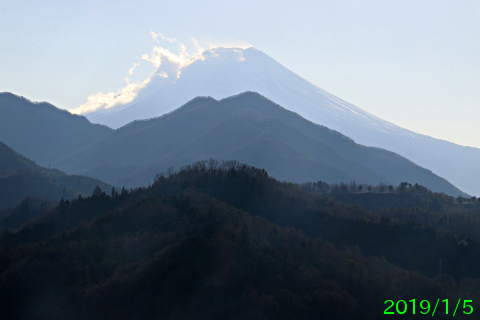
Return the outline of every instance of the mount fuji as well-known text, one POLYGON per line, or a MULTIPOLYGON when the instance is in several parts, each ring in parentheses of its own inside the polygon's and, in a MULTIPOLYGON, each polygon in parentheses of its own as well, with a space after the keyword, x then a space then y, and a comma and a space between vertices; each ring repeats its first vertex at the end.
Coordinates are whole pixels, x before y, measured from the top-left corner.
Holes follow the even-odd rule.
POLYGON ((129 103, 95 111, 85 115, 91 122, 104 124, 114 128, 120 127, 134 120, 147 119, 160 116, 173 111, 194 98, 200 96, 208 96, 220 99, 248 91, 257 92, 285 108, 292 111, 313 122, 337 131, 364 145, 382 148, 399 154, 445 178, 464 191, 473 195, 480 195, 480 149, 462 146, 413 132, 379 118, 327 92, 292 72, 261 51, 251 47, 246 49, 232 48, 218 48, 205 51, 200 57, 181 67, 165 69, 165 64, 159 68, 148 84, 137 92, 137 96, 129 103))

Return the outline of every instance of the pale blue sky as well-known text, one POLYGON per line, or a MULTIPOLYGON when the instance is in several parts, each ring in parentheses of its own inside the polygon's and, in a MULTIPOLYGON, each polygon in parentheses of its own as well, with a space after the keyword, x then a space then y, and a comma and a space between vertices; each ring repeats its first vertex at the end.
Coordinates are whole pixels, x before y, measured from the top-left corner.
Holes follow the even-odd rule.
POLYGON ((86 102, 88 96, 100 92, 115 92, 125 86, 125 78, 134 63, 141 64, 130 78, 137 81, 143 80, 155 68, 139 57, 150 52, 154 44, 150 31, 178 40, 173 46, 183 43, 194 50, 191 36, 198 40, 202 47, 208 47, 209 43, 225 46, 251 44, 314 84, 384 119, 418 132, 464 145, 480 147, 480 1, 405 0, 283 1, 100 1, 0 1, 0 91, 9 91, 36 101, 48 101, 61 108, 72 109, 86 102))

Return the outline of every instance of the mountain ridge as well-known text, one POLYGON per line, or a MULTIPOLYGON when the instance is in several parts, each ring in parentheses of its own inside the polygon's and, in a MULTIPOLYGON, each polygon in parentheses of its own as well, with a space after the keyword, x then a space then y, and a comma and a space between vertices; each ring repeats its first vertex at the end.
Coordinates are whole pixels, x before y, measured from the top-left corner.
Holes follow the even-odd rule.
MULTIPOLYGON (((447 179, 468 193, 480 195, 480 185, 476 181, 480 181, 480 148, 465 147, 417 133, 400 127, 379 118, 318 87, 287 69, 264 53, 254 48, 242 49, 232 49, 218 48, 205 51, 202 57, 182 68, 179 78, 173 77, 154 76, 148 85, 139 91, 137 96, 131 103, 106 110, 100 110, 86 115, 92 122, 105 123, 115 127, 140 118, 151 118, 170 112, 197 96, 211 96, 217 100, 246 91, 255 91, 287 109, 296 112, 306 119, 338 131, 363 145, 379 147, 399 154, 447 179)), ((156 73, 160 74, 161 66, 156 73)))
POLYGON ((114 184, 130 186, 145 185, 155 174, 172 166, 177 167, 210 157, 220 160, 236 160, 266 169, 273 177, 293 182, 317 181, 338 182, 351 180, 371 184, 385 183, 398 184, 403 181, 416 182, 438 191, 457 195, 464 194, 431 172, 394 153, 379 149, 362 146, 340 133, 323 126, 308 121, 294 112, 288 110, 257 93, 247 92, 218 101, 211 98, 197 98, 166 115, 145 121, 137 121, 118 129, 111 134, 80 150, 61 159, 53 164, 66 171, 90 175, 103 173, 97 167, 108 168, 112 165, 120 169, 114 175, 97 177, 114 184), (425 180, 434 179, 438 185, 433 184, 425 180))
POLYGON ((16 151, 28 158, 33 159, 38 163, 47 167, 49 163, 65 154, 80 148, 113 131, 106 126, 90 123, 86 117, 72 114, 66 110, 60 109, 47 102, 41 102, 37 103, 11 93, 2 92, 0 96, 0 140, 11 147, 16 151))

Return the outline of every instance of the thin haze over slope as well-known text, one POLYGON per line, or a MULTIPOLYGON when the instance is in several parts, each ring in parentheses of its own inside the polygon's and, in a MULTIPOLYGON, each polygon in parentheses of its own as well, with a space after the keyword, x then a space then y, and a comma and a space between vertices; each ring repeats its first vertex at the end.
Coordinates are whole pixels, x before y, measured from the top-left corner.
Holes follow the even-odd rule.
POLYGON ((213 48, 192 56, 187 55, 183 50, 178 56, 168 51, 154 50, 150 56, 143 56, 145 60, 154 62, 158 68, 150 78, 133 88, 113 94, 89 97, 89 102, 75 111, 84 113, 93 123, 101 123, 116 128, 138 119, 146 119, 159 116, 172 111, 197 96, 210 96, 216 99, 220 99, 246 91, 257 92, 284 107, 299 114, 309 120, 345 134, 361 144, 379 147, 396 152, 405 157, 445 178, 469 194, 480 195, 480 166, 480 149, 461 146, 406 130, 379 118, 323 90, 287 69, 267 55, 251 47, 246 49, 236 48, 213 48), (132 97, 132 102, 122 104, 114 102, 124 102, 132 97))
POLYGON ((73 115, 46 102, 36 103, 24 98, 6 92, 0 94, 0 141, 8 145, 21 154, 43 166, 48 166, 50 162, 64 155, 79 149, 108 134, 114 130, 102 125, 92 124, 83 116, 73 115))

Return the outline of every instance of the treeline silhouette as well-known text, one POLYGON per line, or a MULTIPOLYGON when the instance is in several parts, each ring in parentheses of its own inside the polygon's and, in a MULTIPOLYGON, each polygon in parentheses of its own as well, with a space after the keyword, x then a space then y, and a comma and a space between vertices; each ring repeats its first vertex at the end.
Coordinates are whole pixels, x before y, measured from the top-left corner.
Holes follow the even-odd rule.
MULTIPOLYGON (((402 207, 373 211, 340 202, 331 196, 315 193, 304 186, 280 182, 269 177, 266 171, 233 161, 223 162, 208 160, 156 175, 153 185, 133 190, 102 190, 96 187, 91 197, 62 201, 55 207, 30 220, 18 229, 4 229, 0 242, 0 308, 4 319, 317 319, 384 319, 385 300, 436 299, 472 299, 474 310, 478 310, 480 286, 480 249, 477 238, 465 236, 456 230, 464 222, 479 228, 474 212, 457 214, 448 210, 436 211, 419 207, 402 207)), ((452 317, 439 307, 435 316, 440 319, 452 317)), ((401 319, 418 319, 418 311, 415 316, 403 315, 401 319)))
POLYGON ((382 184, 375 186, 363 184, 357 184, 354 180, 348 183, 330 184, 320 181, 301 184, 307 191, 324 195, 330 195, 337 199, 347 203, 356 204, 370 210, 378 210, 383 208, 396 207, 412 207, 416 206, 437 211, 451 210, 463 211, 471 209, 478 209, 480 206, 480 199, 474 196, 469 198, 460 196, 456 197, 450 196, 444 193, 433 192, 427 188, 417 183, 413 185, 407 182, 402 182, 398 186, 382 184))

